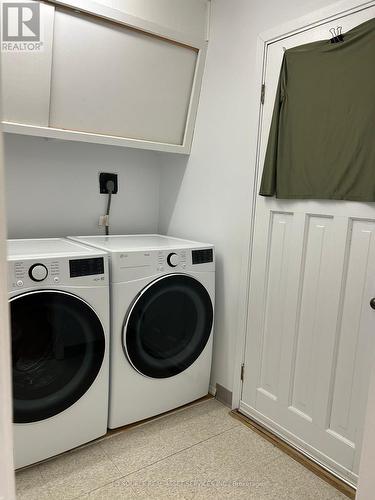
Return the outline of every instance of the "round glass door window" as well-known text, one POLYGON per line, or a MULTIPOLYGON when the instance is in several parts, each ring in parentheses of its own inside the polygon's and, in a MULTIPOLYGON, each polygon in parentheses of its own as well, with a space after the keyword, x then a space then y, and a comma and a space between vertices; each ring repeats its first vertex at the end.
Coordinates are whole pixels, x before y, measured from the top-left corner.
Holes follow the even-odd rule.
POLYGON ((105 337, 101 322, 91 307, 81 299, 71 294, 55 291, 41 291, 28 293, 16 297, 10 301, 12 345, 14 423, 23 423, 39 421, 60 413, 72 405, 85 394, 94 381, 101 367, 105 350, 105 337))
POLYGON ((156 280, 147 286, 134 301, 124 325, 123 336, 124 349, 130 362, 136 370, 146 376, 154 378, 165 378, 173 376, 185 370, 197 359, 204 349, 210 336, 213 322, 213 309, 210 297, 204 286, 198 281, 190 276, 184 275, 171 274, 156 280))

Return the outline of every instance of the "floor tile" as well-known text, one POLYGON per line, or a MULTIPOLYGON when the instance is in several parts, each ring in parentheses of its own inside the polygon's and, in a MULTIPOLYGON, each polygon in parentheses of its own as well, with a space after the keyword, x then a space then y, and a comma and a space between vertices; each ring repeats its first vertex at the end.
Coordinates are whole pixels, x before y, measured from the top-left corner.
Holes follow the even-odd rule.
POLYGON ((347 498, 333 487, 287 455, 283 455, 267 467, 264 471, 263 478, 254 489, 249 498, 259 500, 279 499, 282 500, 332 500, 332 498, 347 498))
POLYGON ((109 483, 121 476, 117 468, 103 452, 98 444, 94 444, 63 455, 40 465, 41 476, 49 490, 51 499, 56 500, 69 500, 109 483))
POLYGON ((240 427, 239 423, 230 416, 228 408, 214 400, 211 400, 185 409, 181 411, 113 436, 100 442, 103 450, 124 475, 138 470, 155 462, 231 428, 240 427))
POLYGON ((262 479, 263 475, 262 469, 269 463, 278 459, 281 453, 278 449, 247 428, 241 426, 231 429, 167 458, 123 479, 133 487, 137 498, 153 498, 157 499, 180 498, 186 499, 195 498, 205 499, 212 498, 233 498, 237 493, 244 498, 248 497, 252 487, 262 479))
POLYGON ((346 497, 249 428, 228 416, 228 409, 216 401, 211 400, 129 430, 18 473, 16 479, 18 500, 166 500, 170 499, 195 500, 222 500, 226 499, 261 500, 345 500, 346 497))
POLYGON ((46 485, 45 485, 38 466, 28 468, 16 473, 16 492, 17 500, 45 500, 50 499, 49 491, 46 485))
POLYGON ((81 500, 130 500, 134 499, 135 495, 132 488, 126 484, 124 484, 120 479, 109 484, 92 491, 88 493, 78 497, 81 500))
POLYGON ((348 500, 348 497, 342 493, 338 491, 336 491, 336 494, 335 492, 331 498, 330 496, 330 500, 348 500))

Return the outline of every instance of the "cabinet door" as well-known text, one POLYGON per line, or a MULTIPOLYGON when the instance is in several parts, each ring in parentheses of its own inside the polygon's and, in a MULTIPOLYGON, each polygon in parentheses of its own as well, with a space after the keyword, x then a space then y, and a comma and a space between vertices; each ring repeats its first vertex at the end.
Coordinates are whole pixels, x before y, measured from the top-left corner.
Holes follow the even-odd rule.
POLYGON ((150 141, 179 145, 183 143, 198 54, 196 49, 98 18, 58 8, 55 13, 52 80, 51 88, 50 127, 150 141))
POLYGON ((40 20, 41 46, 40 50, 24 51, 19 50, 1 51, 2 79, 2 120, 9 122, 42 126, 48 126, 49 120, 50 87, 51 79, 52 47, 54 9, 52 5, 36 2, 30 2, 40 4, 40 20))

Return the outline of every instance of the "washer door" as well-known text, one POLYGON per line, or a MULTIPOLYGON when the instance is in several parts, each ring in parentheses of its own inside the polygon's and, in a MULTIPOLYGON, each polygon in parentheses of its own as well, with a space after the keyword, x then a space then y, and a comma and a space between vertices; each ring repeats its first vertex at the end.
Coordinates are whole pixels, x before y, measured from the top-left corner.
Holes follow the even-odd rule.
POLYGON ((14 422, 23 423, 39 421, 60 413, 72 405, 85 394, 95 379, 101 367, 105 350, 105 338, 102 324, 94 311, 86 302, 72 294, 56 291, 36 291, 17 296, 10 301, 12 344, 14 422))
POLYGON ((178 274, 171 274, 156 280, 143 289, 132 305, 123 329, 123 346, 129 360, 135 369, 145 376, 156 378, 164 378, 173 376, 187 369, 199 356, 206 345, 211 333, 213 318, 213 306, 208 292, 200 282, 190 276, 178 274))

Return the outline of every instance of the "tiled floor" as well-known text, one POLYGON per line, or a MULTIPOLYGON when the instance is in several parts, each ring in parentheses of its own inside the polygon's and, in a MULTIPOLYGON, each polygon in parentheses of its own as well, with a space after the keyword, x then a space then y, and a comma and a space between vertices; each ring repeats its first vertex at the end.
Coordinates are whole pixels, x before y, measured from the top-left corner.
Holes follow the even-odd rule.
POLYGON ((228 409, 214 399, 199 404, 104 439, 93 444, 17 473, 17 499, 22 500, 51 500, 88 499, 95 500, 128 499, 217 499, 247 499, 330 500, 347 499, 343 495, 228 414, 228 409))

